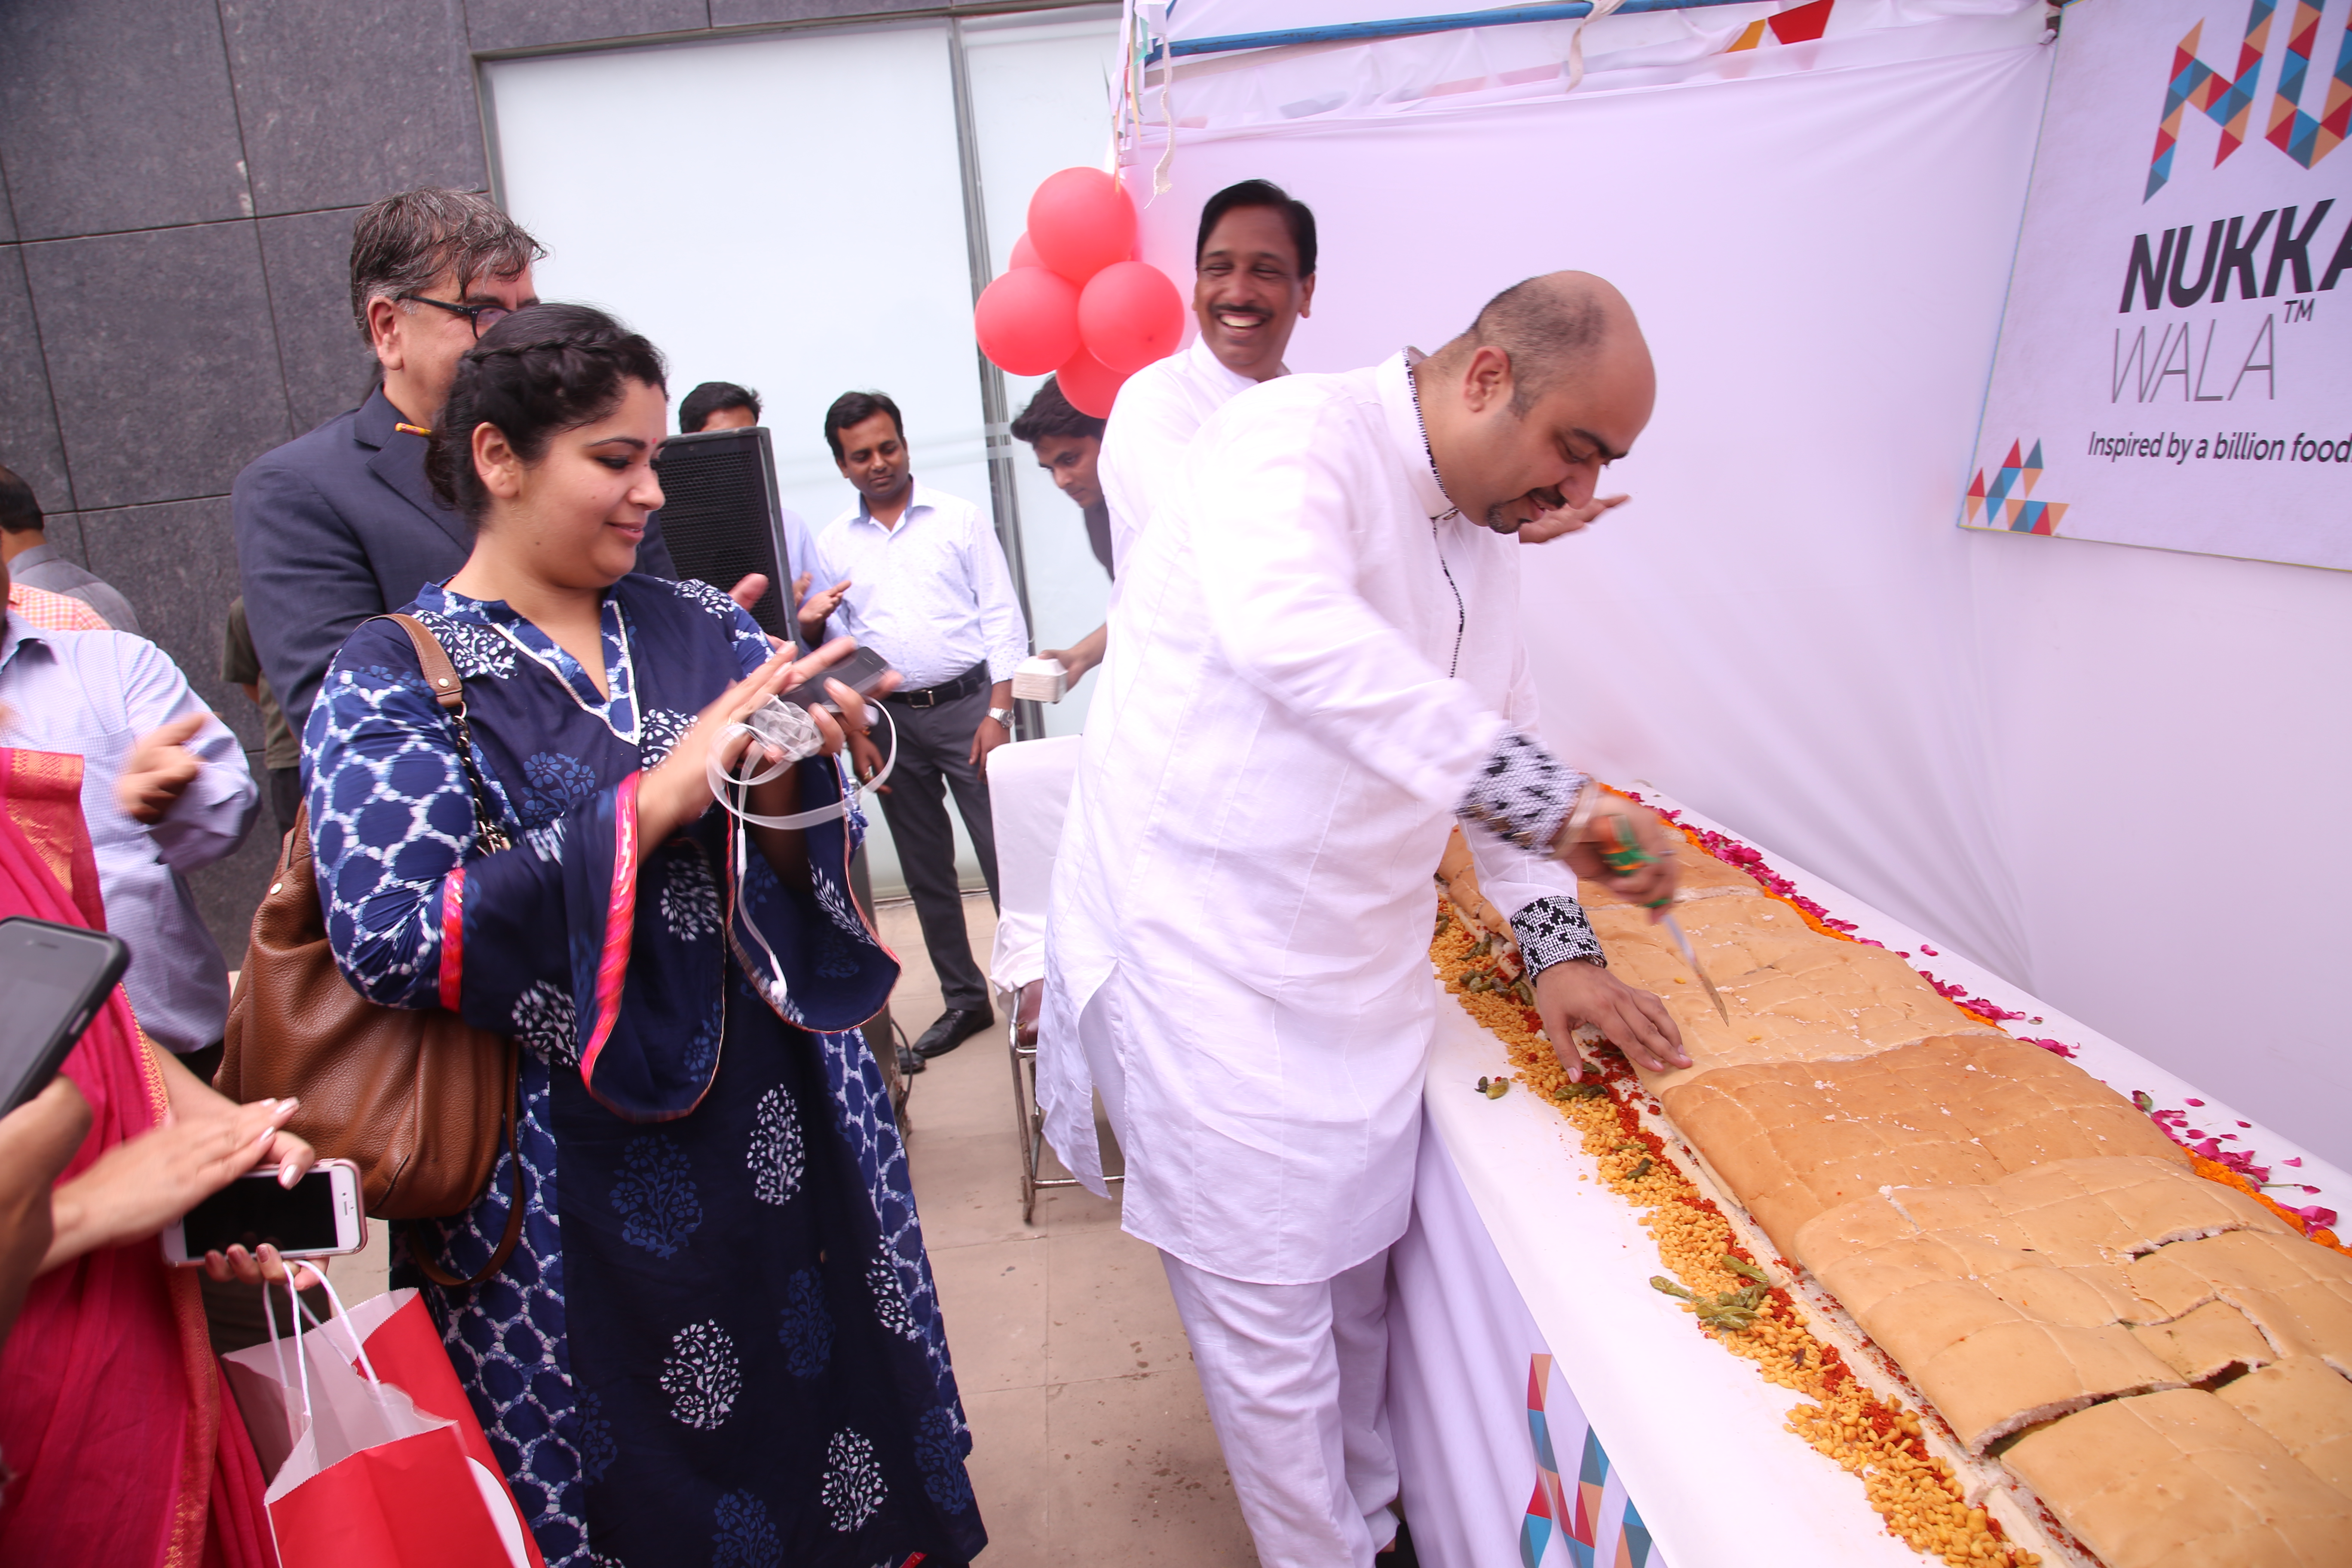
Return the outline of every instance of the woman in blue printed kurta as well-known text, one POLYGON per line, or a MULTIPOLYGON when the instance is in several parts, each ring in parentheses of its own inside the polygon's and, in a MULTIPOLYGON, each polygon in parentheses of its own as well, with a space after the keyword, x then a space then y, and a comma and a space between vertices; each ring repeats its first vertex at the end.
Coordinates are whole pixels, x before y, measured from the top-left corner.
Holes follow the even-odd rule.
MULTIPOLYGON (((520 1244, 499 1273, 475 1289, 425 1288, 456 1365, 550 1565, 897 1568, 964 1563, 985 1542, 962 1460, 970 1449, 897 1131, 879 1073, 855 1027, 882 1005, 898 972, 849 899, 845 861, 864 825, 857 813, 795 833, 742 832, 711 803, 702 761, 728 721, 817 665, 776 658, 751 618, 714 588, 625 574, 657 491, 649 465, 664 426, 658 356, 594 310, 541 305, 501 321, 465 359, 435 448, 436 475, 480 531, 468 567, 410 607, 435 632, 462 677, 475 757, 513 847, 477 857, 475 812, 452 721, 429 695, 406 635, 385 621, 364 624, 338 655, 308 724, 310 823, 331 946, 353 985, 391 1006, 445 1006, 522 1042, 518 1136, 526 1212, 520 1244)), ((504 1229, 516 1172, 506 1156, 466 1215, 404 1228, 399 1246, 462 1278, 484 1268, 504 1229)), ((824 753, 799 763, 751 803, 769 815, 840 799, 839 764, 824 753)))

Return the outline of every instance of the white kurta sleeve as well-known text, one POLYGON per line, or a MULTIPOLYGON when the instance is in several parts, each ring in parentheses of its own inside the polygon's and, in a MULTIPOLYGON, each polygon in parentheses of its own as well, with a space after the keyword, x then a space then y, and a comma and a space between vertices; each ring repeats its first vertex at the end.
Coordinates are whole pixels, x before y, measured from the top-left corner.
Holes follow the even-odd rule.
POLYGON ((1509 723, 1423 656, 1356 589, 1355 494, 1370 487, 1369 463, 1394 461, 1328 405, 1254 401, 1247 418, 1234 419, 1232 405, 1196 443, 1186 468, 1192 549, 1202 577, 1210 634, 1239 676, 1334 749, 1430 805, 1453 809, 1509 723))

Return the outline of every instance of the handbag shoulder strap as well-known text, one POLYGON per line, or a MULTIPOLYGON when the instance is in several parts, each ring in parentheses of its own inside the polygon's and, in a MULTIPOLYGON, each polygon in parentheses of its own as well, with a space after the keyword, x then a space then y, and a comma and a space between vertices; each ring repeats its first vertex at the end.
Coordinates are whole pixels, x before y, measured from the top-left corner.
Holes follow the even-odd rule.
POLYGON ((422 673, 440 707, 450 714, 457 731, 459 755, 474 798, 479 844, 486 853, 510 848, 512 840, 500 825, 492 796, 474 756, 462 682, 456 667, 432 630, 420 618, 404 613, 389 613, 376 617, 394 623, 407 635, 416 654, 422 673))
POLYGON ((441 708, 463 715, 465 706, 462 681, 453 663, 431 629, 416 616, 403 613, 390 613, 378 617, 396 624, 408 637, 418 658, 421 670, 441 708))

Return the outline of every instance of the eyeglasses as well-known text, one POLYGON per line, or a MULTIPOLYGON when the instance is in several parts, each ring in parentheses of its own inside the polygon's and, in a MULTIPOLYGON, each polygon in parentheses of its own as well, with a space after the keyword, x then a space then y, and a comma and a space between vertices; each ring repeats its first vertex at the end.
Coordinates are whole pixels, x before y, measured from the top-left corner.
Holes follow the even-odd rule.
POLYGON ((397 296, 401 300, 427 304, 457 315, 464 316, 468 320, 475 339, 478 341, 484 331, 512 312, 510 308, 499 304, 468 305, 439 300, 415 292, 397 296))

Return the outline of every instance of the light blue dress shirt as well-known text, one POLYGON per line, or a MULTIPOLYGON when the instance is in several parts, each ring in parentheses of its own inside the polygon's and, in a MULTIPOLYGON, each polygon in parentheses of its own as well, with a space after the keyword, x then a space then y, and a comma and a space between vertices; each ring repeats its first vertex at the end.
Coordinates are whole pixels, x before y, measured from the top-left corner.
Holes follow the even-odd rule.
POLYGON ((873 518, 864 500, 832 521, 815 539, 817 570, 812 595, 846 578, 854 584, 830 618, 830 633, 849 635, 888 659, 911 692, 950 681, 985 662, 991 682, 1007 680, 1029 652, 1027 629, 1000 542, 989 523, 971 503, 917 483, 898 525, 887 528, 873 518))
POLYGON ((205 1047, 221 1038, 229 1000, 227 963, 200 918, 184 874, 231 854, 246 837, 258 809, 258 793, 238 739, 215 717, 184 743, 203 763, 198 774, 161 823, 142 825, 118 805, 114 785, 139 737, 171 720, 206 710, 176 665, 152 642, 119 631, 39 631, 9 616, 0 638, 0 745, 76 754, 85 759, 80 806, 92 838, 109 930, 129 945, 133 959, 122 984, 142 1027, 161 1046, 178 1053, 205 1047))

